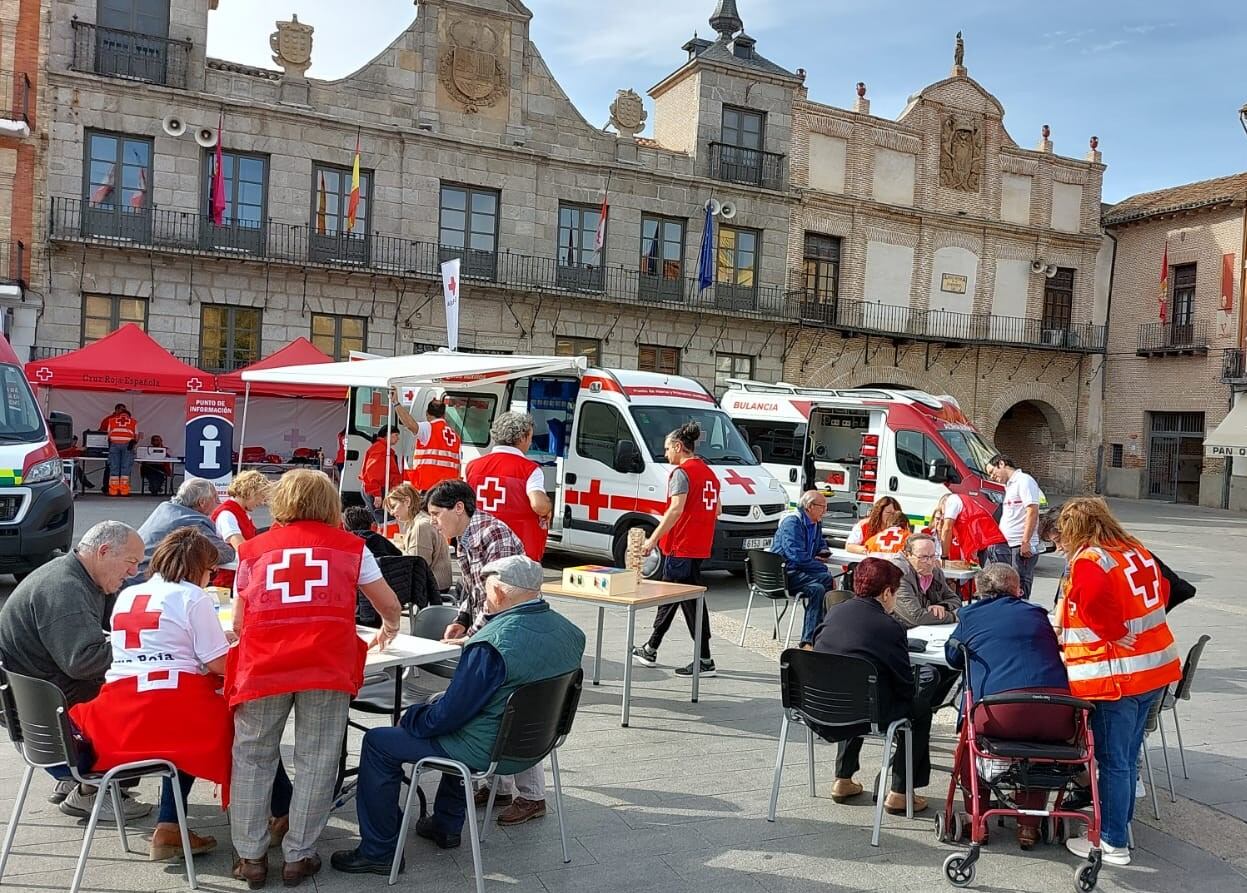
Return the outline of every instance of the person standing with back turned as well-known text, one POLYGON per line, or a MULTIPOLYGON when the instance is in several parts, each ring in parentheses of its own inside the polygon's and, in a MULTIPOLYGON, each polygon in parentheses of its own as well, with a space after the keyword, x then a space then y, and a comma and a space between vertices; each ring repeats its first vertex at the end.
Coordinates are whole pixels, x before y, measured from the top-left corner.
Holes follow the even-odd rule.
POLYGON ((440 481, 459 478, 462 461, 461 439, 456 431, 445 421, 446 405, 444 400, 430 400, 426 408, 426 422, 417 422, 399 399, 396 391, 391 390, 392 400, 399 421, 415 435, 416 445, 413 453, 414 465, 414 485, 421 494, 425 494, 440 481))
POLYGON ((988 470, 993 480, 1005 486, 1004 502, 999 527, 1010 548, 1012 563, 1020 576, 1023 599, 1029 599, 1039 552, 1038 520, 1043 494, 1034 478, 1017 467, 1013 459, 1006 455, 998 454, 989 459, 988 470))
MULTIPOLYGON (((666 582, 698 585, 701 563, 711 555, 716 524, 721 509, 719 481, 714 473, 694 451, 702 433, 696 422, 689 422, 669 434, 664 444, 667 461, 674 466, 668 480, 668 505, 658 526, 643 544, 645 554, 660 546, 663 556, 662 578, 666 582)), ((710 619, 703 600, 691 600, 659 606, 649 642, 633 649, 633 660, 643 666, 657 665, 657 651, 673 620, 677 605, 683 613, 691 635, 695 635, 696 607, 701 601, 702 627, 700 650, 700 676, 712 676, 717 673, 710 649, 710 619)), ((676 671, 677 676, 692 676, 692 662, 676 671)))

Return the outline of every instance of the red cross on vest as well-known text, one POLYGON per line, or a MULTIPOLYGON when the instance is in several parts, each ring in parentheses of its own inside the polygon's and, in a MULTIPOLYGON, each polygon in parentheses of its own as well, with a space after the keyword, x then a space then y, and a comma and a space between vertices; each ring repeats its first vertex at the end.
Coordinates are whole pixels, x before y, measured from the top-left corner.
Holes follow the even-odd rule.
POLYGON ((876 540, 878 544, 890 549, 898 545, 902 540, 906 538, 903 531, 898 528, 894 527, 881 533, 876 540))
POLYGON ((1128 563, 1124 573, 1134 595, 1142 598, 1146 608, 1153 608, 1160 604, 1161 598, 1158 570, 1154 560, 1149 556, 1144 556, 1135 551, 1124 553, 1128 563))
POLYGON ((707 480, 703 488, 702 499, 707 511, 714 511, 716 507, 718 496, 717 489, 712 481, 707 480))
POLYGON ((147 594, 142 594, 135 597, 128 612, 116 615, 112 621, 112 630, 125 632, 124 647, 131 650, 141 648, 141 631, 156 629, 159 625, 161 614, 159 610, 147 611, 151 596, 147 594))
POLYGON ((284 551, 282 559, 267 566, 267 588, 280 592, 282 603, 292 603, 309 602, 313 599, 313 589, 328 587, 328 561, 324 559, 314 559, 312 548, 292 548, 284 551))
POLYGON ((453 428, 448 425, 444 428, 443 437, 447 445, 453 448, 457 448, 459 442, 458 437, 453 428))
POLYGON ((506 491, 502 486, 499 478, 490 476, 484 479, 476 488, 476 494, 479 505, 485 511, 492 514, 500 507, 506 503, 506 491))
POLYGON ((749 495, 754 495, 755 491, 756 482, 752 479, 739 474, 735 469, 731 469, 724 477, 724 481, 728 484, 742 487, 749 495))
POLYGON ((374 390, 368 403, 364 404, 361 408, 369 417, 371 425, 373 428, 380 427, 383 422, 388 416, 388 403, 381 400, 380 390, 374 390))

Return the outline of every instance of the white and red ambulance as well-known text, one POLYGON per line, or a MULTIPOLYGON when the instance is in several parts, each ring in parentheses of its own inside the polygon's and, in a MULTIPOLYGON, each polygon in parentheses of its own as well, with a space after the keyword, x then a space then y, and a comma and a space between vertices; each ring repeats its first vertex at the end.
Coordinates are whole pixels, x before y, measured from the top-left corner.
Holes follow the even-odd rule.
MULTIPOLYGON (((703 434, 696 451, 719 477, 722 508, 712 555, 704 569, 740 570, 747 549, 768 548, 789 501, 783 485, 760 463, 731 420, 702 385, 690 378, 630 370, 590 369, 578 376, 573 371, 516 378, 503 383, 404 389, 398 395, 417 419, 433 397, 446 400, 446 419, 461 438, 464 465, 488 450, 490 425, 502 411, 526 411, 534 417, 534 445, 528 456, 542 465, 555 510, 548 547, 623 564, 628 529, 638 527, 653 531, 666 506, 669 466, 662 449, 667 434, 690 420, 698 422, 703 434)), ((350 458, 385 419, 388 395, 376 388, 352 389, 351 442, 343 490, 359 489, 350 458)), ((398 452, 405 464, 414 450, 410 434, 404 430, 398 452)), ((501 493, 478 493, 479 505, 488 512, 501 493)))
POLYGON ((792 505, 805 489, 819 489, 830 497, 823 528, 838 538, 846 535, 856 519, 866 515, 877 496, 894 496, 912 521, 919 526, 928 522, 939 497, 950 491, 975 501, 991 514, 997 514, 1003 501, 1003 488, 988 478, 987 463, 995 451, 962 412, 954 399, 914 390, 868 389, 828 390, 732 379, 720 405, 736 424, 765 468, 782 481, 792 505))

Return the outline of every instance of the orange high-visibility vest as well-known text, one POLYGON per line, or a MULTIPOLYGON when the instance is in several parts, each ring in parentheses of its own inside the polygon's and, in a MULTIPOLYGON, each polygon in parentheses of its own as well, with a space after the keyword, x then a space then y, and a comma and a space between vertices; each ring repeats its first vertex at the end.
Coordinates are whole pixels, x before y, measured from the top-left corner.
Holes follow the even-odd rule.
POLYGON ((441 480, 460 478, 461 458, 461 442, 457 433, 442 419, 437 419, 430 422, 430 433, 428 441, 424 445, 417 444, 413 453, 416 480, 415 487, 424 493, 441 480))
POLYGON ((108 424, 109 443, 127 443, 137 438, 137 420, 132 416, 118 413, 109 417, 108 424))
POLYGON ((868 539, 864 545, 869 553, 898 553, 902 551, 906 542, 911 535, 911 531, 909 527, 894 526, 886 529, 868 539))
POLYGON ((1091 700, 1114 700, 1148 693, 1178 681, 1182 672, 1181 660, 1172 632, 1165 621, 1169 587, 1148 550, 1132 547, 1118 549, 1091 547, 1081 551, 1071 563, 1061 617, 1063 648, 1072 695, 1091 700), (1103 640, 1080 620, 1079 608, 1094 599, 1109 599, 1118 603, 1122 622, 1137 638, 1132 648, 1103 640), (1080 585, 1078 580, 1079 562, 1094 562, 1107 576, 1109 586, 1105 589, 1080 585))

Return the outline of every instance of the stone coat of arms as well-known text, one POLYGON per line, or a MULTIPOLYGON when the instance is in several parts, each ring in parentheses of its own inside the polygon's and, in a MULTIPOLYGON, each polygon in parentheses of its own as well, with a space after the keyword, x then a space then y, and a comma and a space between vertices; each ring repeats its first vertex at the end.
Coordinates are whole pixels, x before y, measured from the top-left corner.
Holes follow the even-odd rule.
POLYGON ((454 100, 462 105, 466 113, 473 113, 495 104, 506 92, 506 76, 499 57, 500 43, 498 36, 490 26, 480 22, 458 21, 448 28, 449 47, 443 54, 439 63, 439 79, 454 100))
POLYGON ((618 90, 616 96, 610 107, 610 122, 622 137, 632 137, 643 128, 647 119, 647 114, 641 97, 632 89, 618 90))
POLYGON ((270 35, 270 46, 273 52, 273 62, 282 67, 286 74, 302 78, 311 64, 311 58, 313 27, 299 22, 296 15, 292 14, 291 20, 275 22, 277 30, 270 35))
POLYGON ((979 192, 981 183, 984 161, 984 138, 982 126, 975 120, 959 120, 950 113, 943 120, 939 169, 939 182, 942 187, 971 192, 979 192))

